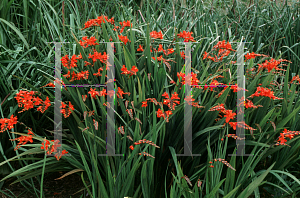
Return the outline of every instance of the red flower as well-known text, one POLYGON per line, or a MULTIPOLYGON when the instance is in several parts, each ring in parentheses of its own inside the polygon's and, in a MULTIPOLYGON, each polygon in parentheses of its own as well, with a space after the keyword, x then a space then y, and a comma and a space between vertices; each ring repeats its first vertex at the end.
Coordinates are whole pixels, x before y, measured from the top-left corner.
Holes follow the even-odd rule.
POLYGON ((232 110, 225 110, 225 114, 224 117, 226 117, 226 123, 228 123, 230 119, 234 119, 234 118, 236 114, 237 113, 232 113, 232 110))
POLYGON ((121 69, 122 73, 120 74, 130 74, 130 70, 129 72, 128 70, 125 66, 124 64, 121 69))
POLYGON ((160 38, 158 39, 163 39, 163 36, 161 31, 159 32, 154 31, 150 32, 150 37, 155 39, 160 38))
POLYGON ((26 133, 30 136, 20 136, 19 138, 11 139, 9 140, 13 141, 17 141, 15 140, 19 141, 19 142, 14 149, 16 151, 19 147, 20 149, 21 145, 24 145, 29 142, 32 143, 33 143, 32 136, 33 135, 34 135, 31 131, 30 129, 27 130, 30 132, 26 133))
POLYGON ((191 36, 193 33, 194 32, 190 32, 182 31, 184 32, 180 32, 180 33, 176 35, 180 38, 184 38, 185 39, 184 42, 189 42, 190 41, 195 42, 194 38, 191 36))
POLYGON ((142 103, 142 107, 147 107, 147 101, 143 101, 142 103))
POLYGON ((229 122, 229 125, 235 130, 236 130, 237 122, 229 122))
POLYGON ((91 97, 95 99, 96 99, 97 94, 99 96, 100 96, 99 92, 95 91, 96 89, 97 88, 94 89, 90 88, 90 91, 87 93, 91 94, 91 97))
POLYGON ((102 89, 104 90, 100 91, 100 96, 102 96, 107 95, 106 90, 107 89, 102 89))
POLYGON ((157 51, 159 52, 164 51, 164 50, 161 44, 159 44, 159 47, 157 51))
POLYGON ((284 144, 282 145, 286 144, 284 143, 288 141, 285 139, 284 133, 280 133, 280 137, 278 139, 278 143, 280 144, 284 144))
POLYGON ((256 54, 253 52, 251 53, 247 53, 245 56, 246 60, 253 59, 257 56, 263 56, 260 54, 256 54))
POLYGON ((136 50, 139 51, 144 51, 141 45, 138 46, 140 47, 136 50))
POLYGON ((137 71, 138 73, 138 70, 136 66, 132 66, 131 70, 132 74, 133 72, 135 76, 137 71))
POLYGON ((122 43, 123 41, 125 45, 126 45, 128 41, 131 42, 127 37, 127 36, 118 35, 120 41, 121 39, 122 43))
POLYGON ((61 157, 62 156, 68 153, 66 150, 62 150, 62 152, 60 153, 56 153, 55 156, 58 161, 61 157))
POLYGON ((17 117, 13 117, 13 115, 11 115, 10 119, 6 118, 0 119, 0 123, 1 125, 0 130, 1 128, 0 133, 1 133, 5 132, 3 131, 7 129, 12 129, 14 124, 17 124, 17 117))

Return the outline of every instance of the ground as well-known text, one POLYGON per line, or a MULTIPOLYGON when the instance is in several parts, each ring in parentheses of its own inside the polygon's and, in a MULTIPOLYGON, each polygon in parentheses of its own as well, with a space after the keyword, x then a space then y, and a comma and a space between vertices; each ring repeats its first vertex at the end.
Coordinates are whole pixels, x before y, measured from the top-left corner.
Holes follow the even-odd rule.
MULTIPOLYGON (((76 194, 74 194, 83 188, 84 188, 81 178, 79 175, 75 174, 70 175, 60 180, 55 180, 55 179, 60 177, 65 173, 63 172, 59 172, 55 173, 49 173, 45 174, 44 181, 44 189, 45 197, 48 198, 67 198, 65 197, 72 198, 79 198, 83 193, 83 191, 76 194)), ((2 191, 9 194, 10 195, 12 195, 9 191, 13 192, 16 197, 29 198, 35 198, 38 196, 28 193, 30 192, 26 192, 26 188, 25 188, 19 183, 14 184, 10 186, 8 185, 11 183, 16 179, 8 179, 2 188, 2 191)), ((7 198, 9 197, 0 192, 0 198, 7 198)), ((35 188, 40 189, 40 187, 37 183, 35 188)))

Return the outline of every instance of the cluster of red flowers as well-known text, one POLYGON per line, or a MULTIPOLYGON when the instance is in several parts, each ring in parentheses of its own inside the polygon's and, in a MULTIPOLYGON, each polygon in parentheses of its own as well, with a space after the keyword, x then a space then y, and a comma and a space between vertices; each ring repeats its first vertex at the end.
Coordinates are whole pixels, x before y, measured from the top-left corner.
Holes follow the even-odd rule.
POLYGON ((274 145, 283 145, 290 146, 285 143, 286 142, 288 141, 284 138, 287 137, 291 140, 293 137, 294 139, 294 135, 299 135, 300 133, 300 131, 290 131, 286 129, 284 129, 282 134, 281 132, 280 135, 281 136, 279 136, 276 144, 274 145))
POLYGON ((61 58, 62 64, 65 67, 69 69, 76 67, 77 67, 77 61, 81 59, 82 59, 81 52, 80 55, 76 56, 75 53, 71 58, 70 60, 68 56, 69 55, 66 55, 61 58))
POLYGON ((34 135, 32 131, 29 129, 28 130, 28 136, 23 136, 23 135, 18 138, 12 139, 9 140, 14 141, 19 141, 17 145, 14 149, 15 151, 17 150, 23 145, 27 144, 28 142, 33 143, 32 136, 33 135, 34 135))
POLYGON ((127 37, 127 36, 118 35, 119 41, 120 39, 123 43, 124 41, 125 46, 129 40, 130 43, 131 42, 127 37))
POLYGON ((236 129, 236 127, 242 128, 242 127, 246 129, 253 130, 258 130, 251 127, 244 122, 229 122, 229 124, 235 131, 236 129))
POLYGON ((119 87, 118 86, 117 96, 118 98, 122 98, 123 100, 123 95, 125 94, 130 95, 130 92, 125 92, 119 87))
MULTIPOLYGON (((188 82, 189 85, 198 85, 199 81, 200 82, 197 78, 197 74, 196 74, 193 72, 191 72, 191 82, 188 82)), ((179 80, 179 84, 180 82, 181 84, 180 90, 182 86, 183 85, 185 84, 185 73, 179 72, 177 72, 177 76, 179 80)), ((174 83, 176 82, 172 81, 169 83, 173 83, 176 84, 174 83)))
POLYGON ((157 113, 156 111, 157 115, 158 118, 163 117, 165 120, 167 117, 167 121, 165 122, 169 122, 169 115, 173 114, 172 113, 172 111, 168 110, 170 111, 166 111, 164 112, 160 109, 158 109, 157 113))
POLYGON ((262 107, 264 106, 260 105, 255 106, 251 100, 246 99, 246 101, 244 103, 245 108, 255 108, 262 107))
POLYGON ((32 108, 34 108, 34 105, 38 105, 43 104, 37 108, 37 110, 43 113, 47 110, 50 105, 51 107, 50 101, 48 97, 49 96, 47 96, 45 101, 44 101, 38 97, 34 97, 33 95, 37 92, 31 91, 22 91, 22 90, 17 93, 15 98, 18 102, 18 106, 20 107, 24 107, 25 108, 21 111, 17 113, 19 113, 23 112, 32 108))
POLYGON ((198 108, 205 108, 202 106, 198 106, 200 105, 196 102, 192 102, 192 101, 196 100, 191 97, 193 96, 187 96, 184 100, 186 101, 188 105, 191 105, 198 108))
POLYGON ((259 65, 258 70, 260 70, 262 68, 266 68, 268 71, 269 72, 273 69, 277 70, 281 70, 286 71, 284 70, 279 68, 278 66, 281 62, 285 61, 290 62, 290 61, 283 59, 276 60, 272 58, 271 59, 270 61, 266 60, 263 64, 257 64, 259 65))
POLYGON ((179 98, 177 93, 175 91, 170 100, 169 95, 166 91, 164 94, 161 95, 164 96, 166 99, 163 100, 163 104, 166 105, 168 105, 169 109, 174 110, 175 110, 176 103, 179 104, 180 104, 180 101, 177 101, 181 99, 179 98))
POLYGON ((192 37, 193 32, 189 32, 183 31, 184 32, 179 32, 181 33, 177 34, 177 37, 182 38, 184 38, 184 42, 189 42, 190 41, 195 42, 194 37, 192 37))
POLYGON ((120 22, 120 26, 122 26, 121 30, 120 28, 120 33, 122 33, 125 27, 130 27, 131 26, 132 28, 132 23, 131 25, 129 19, 126 23, 126 21, 120 22))
POLYGON ((81 30, 94 26, 100 26, 101 28, 101 23, 105 23, 107 20, 107 22, 112 24, 113 26, 114 24, 114 17, 113 17, 110 19, 109 20, 107 16, 102 17, 104 16, 100 16, 96 19, 91 19, 85 23, 85 27, 82 29, 81 30))
POLYGON ((51 140, 51 144, 50 145, 50 141, 45 139, 42 143, 41 149, 45 150, 45 152, 46 150, 48 155, 52 155, 51 154, 56 152, 55 156, 58 161, 60 159, 62 155, 64 155, 68 153, 66 150, 62 150, 62 152, 60 153, 57 152, 57 148, 61 146, 62 145, 57 143, 59 143, 59 140, 51 140))
POLYGON ((93 60, 93 64, 94 63, 98 60, 103 63, 105 64, 107 63, 108 55, 104 51, 102 56, 101 51, 99 54, 94 48, 94 54, 89 53, 89 57, 87 58, 91 58, 93 60))
POLYGON ((224 39, 223 41, 219 41, 213 48, 212 50, 214 50, 219 49, 218 56, 218 58, 215 54, 214 56, 216 57, 213 57, 209 55, 211 53, 207 53, 205 50, 203 60, 205 59, 209 59, 215 62, 218 62, 223 60, 223 56, 224 57, 229 55, 231 51, 236 51, 234 50, 233 50, 230 43, 228 42, 227 41, 227 45, 224 39))
POLYGON ((11 117, 9 119, 7 118, 0 119, 1 128, 0 133, 2 133, 5 131, 3 130, 9 129, 9 130, 13 128, 13 125, 17 123, 17 117, 14 117, 12 114, 11 117))
POLYGON ((163 39, 163 36, 161 31, 159 32, 154 31, 150 32, 150 37, 156 39, 163 39))
MULTIPOLYGON (((89 72, 87 69, 86 71, 82 71, 78 73, 77 74, 73 71, 71 75, 72 77, 70 80, 70 82, 74 82, 72 81, 77 80, 88 79, 89 73, 89 72)), ((63 75, 65 78, 70 78, 70 69, 67 74, 63 75)))
POLYGON ((90 88, 90 91, 87 93, 91 94, 91 97, 95 99, 96 99, 96 96, 102 96, 107 95, 106 90, 106 89, 101 90, 103 91, 96 91, 96 87, 95 89, 90 88))
POLYGON ((86 48, 90 46, 100 45, 98 43, 94 43, 98 40, 94 37, 90 37, 88 40, 87 36, 83 36, 85 37, 81 37, 83 38, 81 39, 85 41, 80 41, 82 40, 79 41, 80 45, 84 48, 86 48))
POLYGON ((74 106, 72 105, 70 101, 69 102, 69 106, 68 104, 69 108, 66 108, 66 104, 63 102, 61 102, 61 104, 60 109, 61 107, 60 113, 63 113, 64 117, 66 118, 70 116, 71 112, 71 110, 74 110, 74 106))
POLYGON ((297 76, 294 76, 290 82, 291 83, 296 80, 300 83, 300 80, 299 75, 295 75, 297 76))
POLYGON ((133 75, 136 75, 136 72, 138 72, 138 70, 136 66, 132 66, 131 70, 128 70, 125 66, 124 64, 121 69, 122 73, 120 74, 126 74, 124 75, 130 74, 129 78, 130 77, 133 75))
POLYGON ((275 99, 282 99, 284 98, 279 98, 274 96, 274 94, 273 96, 274 92, 267 88, 259 87, 257 87, 257 89, 255 93, 248 97, 253 98, 255 95, 256 97, 263 96, 268 97, 274 100, 275 99))
POLYGON ((260 54, 256 54, 253 52, 251 53, 247 53, 245 56, 246 60, 253 59, 255 59, 255 57, 260 56, 268 57, 266 55, 260 54))

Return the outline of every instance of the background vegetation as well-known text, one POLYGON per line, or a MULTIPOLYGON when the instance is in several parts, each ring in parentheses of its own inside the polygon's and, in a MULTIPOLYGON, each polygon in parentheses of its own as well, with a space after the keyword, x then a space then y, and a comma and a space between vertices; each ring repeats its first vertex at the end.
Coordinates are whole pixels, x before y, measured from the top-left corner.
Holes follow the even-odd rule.
MULTIPOLYGON (((138 122, 131 119, 125 109, 124 100, 118 99, 120 105, 116 110, 116 127, 125 126, 125 135, 116 134, 117 149, 115 153, 124 153, 126 157, 94 157, 105 152, 105 110, 103 98, 87 101, 86 106, 78 98, 89 90, 70 88, 63 90, 63 101, 70 101, 76 109, 69 118, 63 120, 64 136, 63 147, 72 155, 63 157, 59 162, 54 157, 45 159, 38 141, 14 151, 16 143, 8 140, 19 136, 7 131, 0 134, 0 173, 4 179, 0 184, 3 195, 13 197, 13 192, 3 188, 5 180, 10 177, 16 178, 23 186, 26 194, 32 194, 37 197, 45 197, 45 192, 40 188, 33 187, 36 182, 43 187, 43 173, 65 171, 73 171, 81 177, 85 187, 78 194, 96 197, 239 197, 255 196, 294 197, 299 196, 299 152, 300 144, 297 137, 287 142, 291 147, 280 146, 274 148, 270 146, 283 130, 299 131, 299 86, 288 83, 294 75, 299 75, 300 53, 300 3, 295 1, 212 1, 85 1, 3 0, 0 4, 0 108, 1 118, 7 118, 14 114, 40 138, 53 139, 53 109, 49 108, 44 114, 34 110, 16 114, 20 110, 14 95, 22 88, 41 92, 44 100, 46 95, 54 102, 53 90, 41 87, 53 80, 54 52, 52 41, 71 43, 63 45, 63 55, 84 53, 76 41, 85 36, 97 36, 98 40, 108 41, 109 36, 113 36, 114 40, 119 40, 109 25, 89 30, 81 30, 88 19, 94 19, 103 14, 120 22, 130 20, 134 26, 123 33, 132 41, 128 45, 116 44, 116 72, 117 86, 132 94, 124 96, 129 102, 133 101, 143 125, 140 133, 138 122), (272 75, 267 72, 246 81, 247 96, 253 94, 260 83, 266 86, 272 81, 276 81, 282 85, 274 89, 276 96, 285 98, 279 101, 262 98, 252 100, 255 105, 261 104, 264 108, 245 111, 245 120, 247 124, 257 129, 252 136, 247 130, 246 139, 246 153, 254 154, 254 157, 229 157, 228 154, 234 153, 235 141, 230 139, 221 140, 224 134, 235 132, 229 127, 221 129, 224 119, 214 122, 218 114, 207 112, 209 108, 218 103, 223 103, 228 94, 226 108, 235 110, 235 93, 227 91, 222 99, 215 99, 212 93, 196 91, 193 98, 201 100, 200 105, 206 109, 193 108, 193 153, 201 154, 201 157, 176 157, 175 153, 183 152, 183 105, 179 106, 170 117, 170 123, 156 117, 155 106, 150 103, 145 112, 141 106, 145 98, 154 98, 162 102, 162 93, 177 91, 183 103, 184 92, 175 86, 170 86, 166 72, 175 82, 179 82, 176 73, 182 71, 184 62, 179 53, 185 47, 174 44, 176 54, 172 58, 177 63, 169 62, 173 70, 169 73, 167 67, 157 61, 150 61, 150 44, 149 32, 154 31, 163 31, 164 39, 160 42, 169 48, 174 36, 183 30, 191 32, 198 43, 193 45, 192 67, 199 71, 198 79, 202 82, 209 84, 212 76, 225 74, 224 83, 236 82, 234 72, 236 68, 231 64, 214 63, 202 60, 204 51, 210 51, 217 41, 240 41, 243 37, 246 42, 247 52, 254 52, 267 55, 276 59, 281 58, 291 61, 283 75, 272 75), (162 148, 156 149, 149 145, 137 147, 133 152, 127 148, 132 144, 125 136, 130 135, 136 140, 150 139, 162 148), (136 65, 140 73, 127 81, 120 73, 122 65, 129 67, 136 65), (216 157, 226 159, 237 171, 230 170, 222 164, 216 165, 214 169, 208 168, 208 162, 216 157), (86 110, 94 110, 99 113, 82 123, 82 113, 86 110), (93 127, 93 118, 98 119, 100 132, 95 130, 82 132, 82 128, 93 127), (155 159, 137 155, 138 150, 150 153, 155 159), (188 175, 192 183, 192 188, 180 177, 188 175), (217 72, 219 67, 232 70, 232 79, 224 70, 217 72), (141 43, 146 51, 142 53, 135 51, 141 43), (203 183, 199 189, 195 184, 199 178, 203 183), (150 82, 147 77, 147 73, 153 73, 150 82)), ((258 66, 266 59, 258 58, 247 63, 247 69, 258 66)), ((17 125, 12 131, 21 133, 25 130, 23 126, 17 125)), ((99 51, 106 51, 106 46, 99 46, 99 51)), ((236 59, 232 55, 225 63, 236 59)), ((159 43, 154 41, 153 47, 157 48, 159 43)))

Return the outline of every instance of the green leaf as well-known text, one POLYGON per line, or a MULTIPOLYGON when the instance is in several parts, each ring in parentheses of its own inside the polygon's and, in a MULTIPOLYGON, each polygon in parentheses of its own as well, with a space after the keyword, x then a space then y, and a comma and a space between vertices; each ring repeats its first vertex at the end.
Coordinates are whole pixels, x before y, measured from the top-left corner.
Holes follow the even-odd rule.
POLYGON ((266 170, 265 170, 263 174, 262 174, 251 183, 247 187, 238 197, 239 198, 249 197, 253 192, 262 182, 267 175, 271 170, 275 164, 277 162, 275 162, 266 170))

